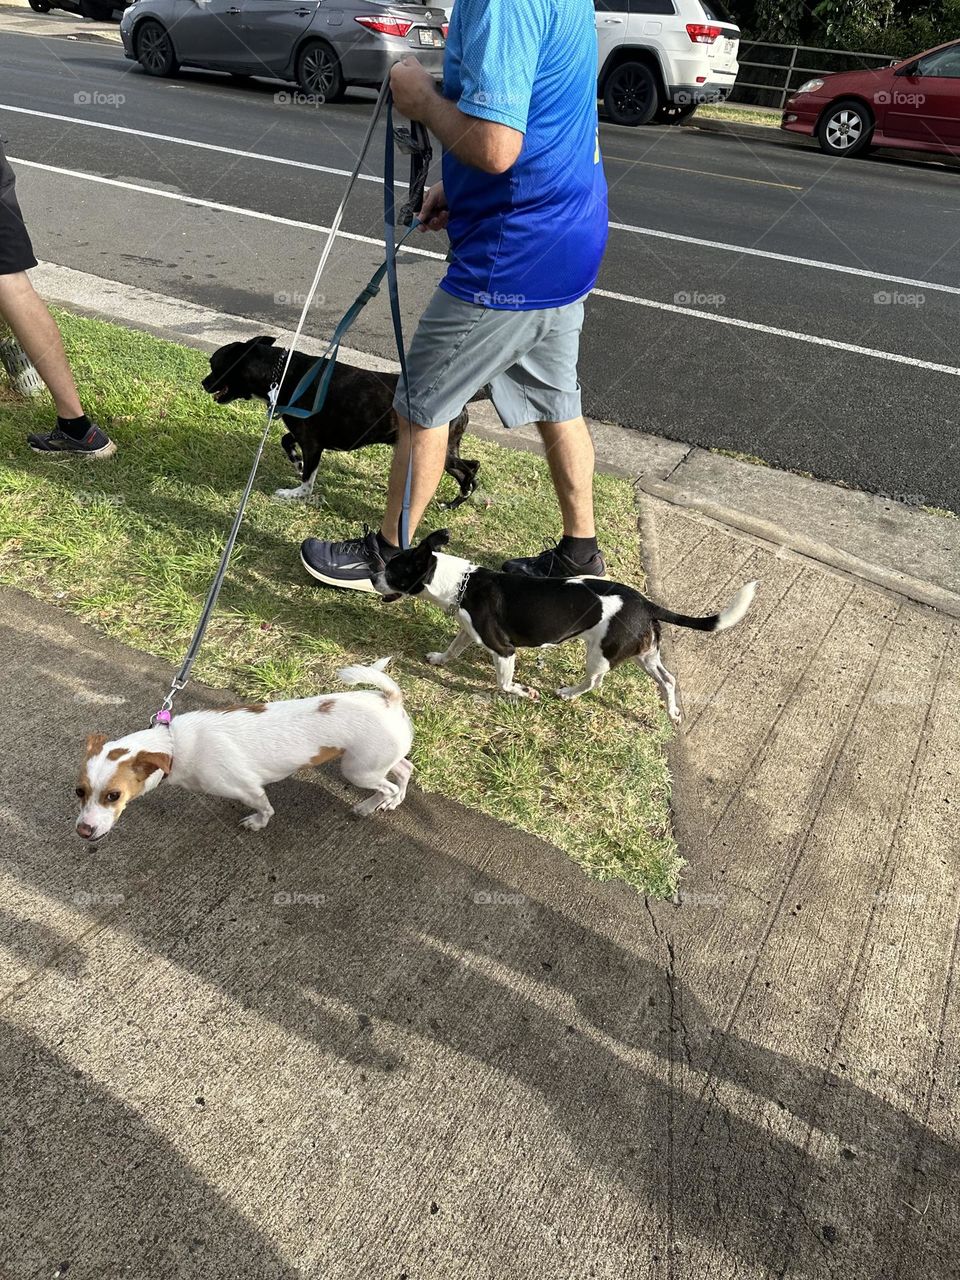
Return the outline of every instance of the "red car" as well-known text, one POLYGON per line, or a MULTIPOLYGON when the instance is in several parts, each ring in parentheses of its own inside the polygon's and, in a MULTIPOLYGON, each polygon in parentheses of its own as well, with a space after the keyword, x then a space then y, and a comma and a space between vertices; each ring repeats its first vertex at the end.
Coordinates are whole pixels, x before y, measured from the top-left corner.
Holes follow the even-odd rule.
POLYGON ((818 138, 822 150, 835 157, 852 156, 878 146, 960 155, 960 40, 877 70, 865 70, 827 75, 806 81, 787 102, 780 125, 785 130, 818 138))

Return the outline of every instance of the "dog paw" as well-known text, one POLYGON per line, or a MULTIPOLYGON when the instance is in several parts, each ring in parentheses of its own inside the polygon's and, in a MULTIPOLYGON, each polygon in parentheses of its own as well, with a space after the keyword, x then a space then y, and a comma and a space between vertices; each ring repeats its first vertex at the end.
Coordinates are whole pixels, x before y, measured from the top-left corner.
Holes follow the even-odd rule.
POLYGON ((261 830, 268 824, 272 815, 257 812, 249 815, 241 821, 241 826, 249 830, 261 830))
POLYGON ((445 666, 445 654, 442 652, 430 652, 425 655, 428 663, 435 666, 445 666))
POLYGON ((280 488, 274 491, 274 497, 278 500, 284 502, 305 502, 311 499, 313 490, 303 485, 300 485, 294 488, 280 488))
POLYGON ((681 712, 678 708, 673 711, 667 713, 674 727, 678 728, 681 726, 683 717, 681 712))
POLYGON ((540 696, 537 690, 531 687, 520 684, 515 684, 503 690, 506 695, 512 697, 532 701, 538 701, 540 696))
POLYGON ((580 696, 581 691, 578 687, 572 686, 558 688, 556 691, 559 697, 566 700, 570 700, 580 696))

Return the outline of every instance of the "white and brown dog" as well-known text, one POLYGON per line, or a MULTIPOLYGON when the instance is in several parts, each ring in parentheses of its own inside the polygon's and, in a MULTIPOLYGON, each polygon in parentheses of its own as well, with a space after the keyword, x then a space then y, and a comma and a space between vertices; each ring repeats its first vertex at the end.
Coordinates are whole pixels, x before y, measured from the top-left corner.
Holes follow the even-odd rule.
POLYGON ((167 780, 186 789, 241 801, 255 809, 241 824, 255 831, 266 826, 274 812, 264 788, 304 768, 340 757, 343 776, 357 787, 372 790, 374 794, 356 805, 353 812, 364 816, 401 805, 413 767, 407 756, 413 739, 413 726, 404 708, 401 690, 383 671, 390 659, 383 659, 371 666, 352 666, 337 672, 344 685, 367 684, 377 688, 219 710, 189 712, 112 742, 103 734, 90 735, 76 793, 82 806, 75 828, 81 837, 93 842, 108 834, 129 802, 167 780))
POLYGON ((703 617, 682 616, 658 605, 626 585, 595 577, 552 579, 492 571, 461 558, 438 553, 437 548, 449 542, 448 530, 430 533, 419 545, 383 561, 372 538, 367 544, 378 563, 374 586, 386 599, 406 595, 423 597, 458 617, 461 629, 445 651, 426 654, 428 663, 444 667, 474 642, 492 654, 500 692, 518 697, 537 698, 536 691, 513 680, 517 648, 553 646, 580 637, 587 645, 585 681, 556 691, 568 700, 599 686, 607 672, 627 659, 635 659, 655 681, 673 724, 682 722, 675 677, 664 667, 660 654, 661 622, 713 633, 730 628, 742 620, 751 603, 758 583, 748 581, 720 613, 703 617))

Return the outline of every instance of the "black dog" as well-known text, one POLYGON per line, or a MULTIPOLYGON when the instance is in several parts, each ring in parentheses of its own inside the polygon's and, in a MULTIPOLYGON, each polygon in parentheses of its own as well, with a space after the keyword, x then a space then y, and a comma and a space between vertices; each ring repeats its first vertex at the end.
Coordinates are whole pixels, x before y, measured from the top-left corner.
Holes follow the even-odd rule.
MULTIPOLYGON (((285 500, 309 499, 324 450, 350 451, 374 444, 393 444, 397 437, 398 422, 392 406, 399 375, 360 370, 337 362, 325 402, 319 413, 305 419, 281 414, 288 431, 280 441, 302 482, 295 488, 276 490, 276 497, 285 500)), ((203 380, 202 387, 220 404, 256 397, 266 400, 271 384, 281 370, 287 354, 270 336, 259 336, 243 342, 229 343, 210 355, 211 372, 203 380)), ((476 488, 479 462, 460 459, 459 446, 469 421, 466 408, 450 423, 445 470, 460 484, 460 497, 442 505, 452 509, 462 504, 476 488)), ((279 405, 286 405, 315 358, 295 352, 280 390, 279 405)), ((303 405, 309 404, 316 389, 315 383, 303 398, 303 405)))

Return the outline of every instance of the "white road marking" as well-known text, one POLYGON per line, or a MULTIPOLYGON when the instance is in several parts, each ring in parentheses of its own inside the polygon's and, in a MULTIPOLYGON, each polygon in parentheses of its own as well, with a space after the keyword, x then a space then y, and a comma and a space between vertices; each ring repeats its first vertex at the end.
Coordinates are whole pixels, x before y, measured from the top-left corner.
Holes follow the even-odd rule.
POLYGON ((960 376, 960 368, 904 355, 844 342, 822 336, 789 330, 705 311, 594 288, 593 295, 721 324, 842 351, 934 372, 960 376))
POLYGON ((628 224, 610 222, 609 227, 615 230, 749 256, 762 258, 775 261, 908 286, 919 290, 936 291, 960 296, 960 287, 883 273, 820 260, 785 254, 723 242, 715 241, 628 224))
MULTIPOLYGON (((265 153, 254 152, 153 132, 55 113, 26 108, 0 103, 0 110, 106 130, 112 132, 181 145, 236 157, 261 161, 337 176, 350 177, 351 171, 339 168, 298 161, 265 153)), ((382 178, 375 175, 360 173, 359 180, 382 185, 382 178)), ((405 189, 407 184, 398 181, 393 185, 405 189)))
MULTIPOLYGON (((10 156, 10 160, 18 166, 85 180, 98 184, 140 193, 214 211, 239 215, 288 227, 313 231, 329 235, 330 227, 267 213, 245 207, 230 205, 144 185, 68 169, 10 156)), ((339 230, 337 238, 382 246, 382 241, 373 237, 339 230)), ((446 255, 414 247, 407 244, 399 251, 445 261, 446 255)))
MULTIPOLYGON (((608 225, 611 230, 656 238, 795 265, 907 286, 916 289, 960 295, 960 287, 883 273, 836 263, 674 233, 658 229, 611 221, 608 225)), ((0 103, 0 110, 81 125, 171 143, 248 159, 256 160, 338 176, 349 177, 349 170, 297 161, 264 153, 254 152, 111 124, 0 103)), ((360 180, 380 184, 383 180, 375 175, 359 174, 360 180)), ((399 181, 394 184, 399 188, 405 188, 405 184, 399 181)))
MULTIPOLYGON (((960 376, 960 368, 899 354, 843 342, 830 338, 776 327, 701 310, 597 288, 593 290, 593 296, 779 337, 934 372, 960 376)), ((321 234, 329 234, 329 227, 159 189, 9 156, 11 161, 19 166, 62 175, 223 213, 233 214, 288 227, 308 230, 321 234)), ((382 247, 380 238, 340 231, 337 238, 382 247)), ((446 255, 405 245, 401 251, 439 261, 446 261, 446 255)))

